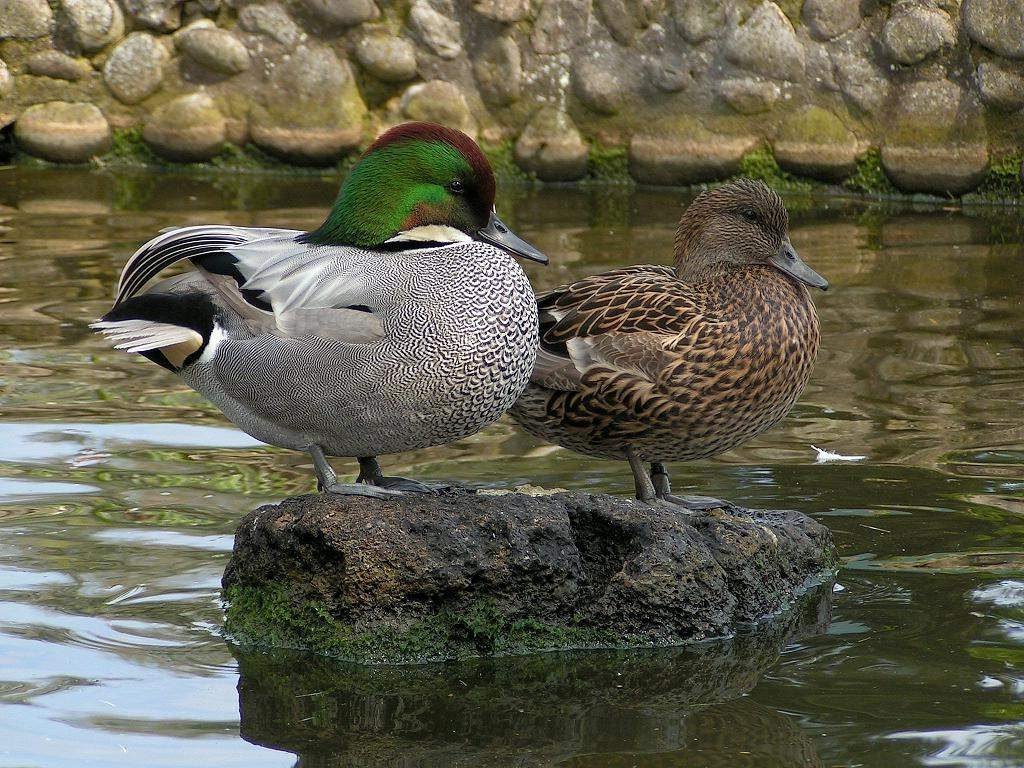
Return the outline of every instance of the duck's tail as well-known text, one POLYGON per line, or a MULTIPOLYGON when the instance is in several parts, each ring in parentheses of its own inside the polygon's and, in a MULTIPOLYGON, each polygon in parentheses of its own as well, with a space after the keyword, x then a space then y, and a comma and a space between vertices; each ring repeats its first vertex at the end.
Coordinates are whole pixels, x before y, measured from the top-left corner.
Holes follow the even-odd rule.
POLYGON ((216 308, 209 296, 199 293, 147 293, 121 302, 89 327, 100 333, 117 349, 140 354, 173 372, 178 372, 207 353, 211 355, 225 334, 218 323, 216 308))

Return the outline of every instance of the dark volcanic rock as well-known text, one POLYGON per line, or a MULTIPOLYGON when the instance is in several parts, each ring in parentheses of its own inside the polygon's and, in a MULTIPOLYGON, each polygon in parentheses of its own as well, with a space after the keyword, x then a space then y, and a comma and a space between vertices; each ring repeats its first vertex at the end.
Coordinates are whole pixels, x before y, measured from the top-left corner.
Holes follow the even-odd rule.
POLYGON ((785 608, 807 583, 828 573, 836 559, 828 529, 798 512, 721 509, 690 517, 668 506, 650 506, 607 496, 575 493, 487 495, 463 492, 434 496, 405 496, 391 501, 311 495, 260 508, 241 521, 223 581, 228 631, 241 644, 303 647, 356 660, 374 662, 420 661, 571 647, 668 645, 726 634, 739 623, 754 621, 785 608))

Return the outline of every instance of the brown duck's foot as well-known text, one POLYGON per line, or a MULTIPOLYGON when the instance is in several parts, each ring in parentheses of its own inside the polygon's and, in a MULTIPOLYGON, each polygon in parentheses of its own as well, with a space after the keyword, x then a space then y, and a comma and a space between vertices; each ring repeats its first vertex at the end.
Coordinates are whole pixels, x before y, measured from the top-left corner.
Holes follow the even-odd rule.
POLYGON ((693 495, 677 495, 672 493, 670 478, 664 464, 657 462, 651 462, 651 468, 650 477, 657 499, 692 512, 704 511, 717 508, 736 508, 731 503, 712 497, 693 495))
POLYGON ((732 503, 712 497, 667 494, 663 495, 659 495, 658 499, 674 506, 679 507, 689 512, 701 512, 718 508, 729 509, 736 508, 732 503))

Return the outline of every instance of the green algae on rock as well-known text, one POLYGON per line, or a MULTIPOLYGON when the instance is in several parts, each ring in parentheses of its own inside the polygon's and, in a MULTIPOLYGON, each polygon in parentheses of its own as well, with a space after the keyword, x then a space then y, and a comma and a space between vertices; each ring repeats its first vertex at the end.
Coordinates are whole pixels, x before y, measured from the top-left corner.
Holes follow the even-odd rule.
POLYGON ((357 497, 303 496, 258 509, 241 521, 223 581, 227 636, 244 646, 304 649, 364 663, 420 662, 576 648, 664 646, 725 635, 740 625, 785 610, 808 585, 829 578, 837 561, 828 529, 798 513, 720 509, 695 517, 614 497, 577 493, 484 495, 465 491, 436 495, 405 496, 384 502, 357 497))

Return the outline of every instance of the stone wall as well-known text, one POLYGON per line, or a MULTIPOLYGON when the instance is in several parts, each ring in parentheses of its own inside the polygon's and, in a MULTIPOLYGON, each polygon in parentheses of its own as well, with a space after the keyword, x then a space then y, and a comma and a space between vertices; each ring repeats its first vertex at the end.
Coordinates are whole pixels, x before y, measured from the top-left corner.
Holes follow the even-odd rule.
POLYGON ((1024 0, 437 0, 0 0, 0 126, 10 126, 21 151, 57 162, 80 162, 107 152, 117 134, 140 138, 159 157, 174 162, 211 160, 229 144, 252 147, 289 164, 334 164, 391 123, 426 118, 458 127, 491 146, 512 146, 517 167, 543 180, 571 181, 594 173, 596 162, 618 152, 635 181, 657 184, 691 184, 736 174, 744 157, 769 146, 782 171, 828 182, 843 181, 872 162, 902 191, 959 194, 978 188, 993 165, 1019 164, 1024 135, 1024 0))

